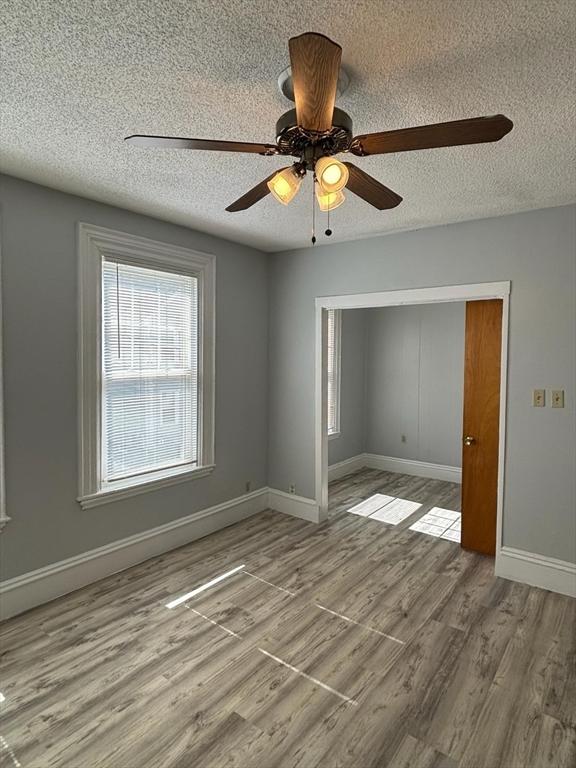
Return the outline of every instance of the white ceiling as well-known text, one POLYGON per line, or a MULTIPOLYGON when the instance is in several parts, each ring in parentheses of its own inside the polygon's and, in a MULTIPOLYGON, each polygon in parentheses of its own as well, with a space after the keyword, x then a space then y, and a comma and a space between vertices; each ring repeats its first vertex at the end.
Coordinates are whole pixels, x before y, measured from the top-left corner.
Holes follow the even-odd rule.
POLYGON ((283 3, 269 0, 0 0, 3 29, 0 122, 0 150, 5 173, 203 230, 272 252, 309 244, 311 217, 310 185, 286 208, 269 196, 247 212, 227 213, 224 207, 287 160, 280 158, 218 153, 140 149, 122 144, 124 135, 142 133, 273 142, 275 120, 291 106, 277 91, 276 77, 288 64, 287 38, 305 31, 320 31, 340 43, 352 83, 338 104, 352 115, 356 134, 503 112, 515 122, 514 130, 499 143, 356 159, 356 163, 405 198, 393 211, 377 211, 349 193, 345 204, 332 215, 333 240, 347 240, 383 233, 567 203, 576 200, 575 61, 576 2, 570 0, 295 0, 283 3))

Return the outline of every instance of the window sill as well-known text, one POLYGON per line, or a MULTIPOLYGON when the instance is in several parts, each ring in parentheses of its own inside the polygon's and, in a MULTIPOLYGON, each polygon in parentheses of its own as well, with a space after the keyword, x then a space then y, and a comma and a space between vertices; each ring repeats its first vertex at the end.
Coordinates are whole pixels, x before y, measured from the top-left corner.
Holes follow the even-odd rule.
POLYGON ((328 434, 328 440, 330 440, 338 438, 341 436, 341 432, 339 431, 335 432, 333 432, 328 434))
POLYGON ((128 483, 123 484, 119 482, 109 486, 95 493, 82 496, 77 499, 82 509, 88 509, 105 504, 114 502, 169 486, 200 478, 211 474, 215 468, 215 465, 207 465, 193 469, 179 469, 170 473, 163 473, 153 479, 148 478, 144 480, 136 481, 132 480, 128 483))

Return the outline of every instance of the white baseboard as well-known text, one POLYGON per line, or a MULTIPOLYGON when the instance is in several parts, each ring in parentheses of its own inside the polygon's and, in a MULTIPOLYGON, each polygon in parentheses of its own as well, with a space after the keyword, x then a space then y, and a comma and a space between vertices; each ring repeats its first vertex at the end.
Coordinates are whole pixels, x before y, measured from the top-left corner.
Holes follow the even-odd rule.
POLYGON ((364 454, 360 454, 328 466, 328 480, 331 481, 342 477, 346 475, 357 471, 365 467, 366 465, 364 458, 364 454))
POLYGON ((320 512, 318 504, 315 500, 299 496, 270 488, 269 490, 269 507, 276 511, 316 523, 320 522, 320 512))
POLYGON ((160 526, 19 576, 0 584, 0 618, 4 619, 49 601, 158 555, 171 550, 247 518, 269 507, 269 488, 263 488, 160 526))
MULTIPOLYGON (((319 506, 314 500, 274 489, 263 488, 166 524, 11 579, 0 585, 0 618, 5 619, 64 595, 158 555, 171 550, 247 518, 267 508, 312 522, 319 523, 319 506)), ((570 596, 576 597, 576 564, 504 546, 497 555, 495 565, 496 575, 570 596)), ((356 467, 370 466, 361 455, 333 466, 356 463, 356 467)), ((377 468, 389 468, 379 461, 377 468)), ((405 470, 406 474, 426 475, 405 470)), ((389 458, 376 456, 377 460, 389 458)), ((395 468, 387 471, 401 471, 395 468)), ((395 462, 404 460, 390 459, 395 462)))
POLYGON ((363 453, 328 467, 328 479, 332 480, 366 467, 368 468, 441 480, 457 483, 461 483, 461 468, 420 461, 403 459, 375 454, 363 453))
POLYGON ((420 461, 397 458, 372 454, 363 454, 364 460, 364 466, 374 469, 405 474, 457 483, 461 483, 461 468, 420 461))
POLYGON ((520 582, 576 598, 576 564, 508 547, 502 547, 496 557, 495 566, 495 574, 500 577, 520 582))

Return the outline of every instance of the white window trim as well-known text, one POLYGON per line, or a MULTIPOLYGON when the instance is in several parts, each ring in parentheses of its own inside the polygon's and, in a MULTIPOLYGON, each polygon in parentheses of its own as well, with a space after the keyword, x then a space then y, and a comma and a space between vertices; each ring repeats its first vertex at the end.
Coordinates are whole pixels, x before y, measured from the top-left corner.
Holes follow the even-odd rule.
POLYGON ((214 470, 215 324, 215 256, 86 223, 78 223, 79 286, 79 377, 78 388, 79 410, 79 501, 83 509, 89 508, 207 475, 214 470), (101 267, 104 254, 126 263, 148 267, 171 268, 198 278, 199 303, 199 423, 200 437, 199 466, 191 470, 187 467, 159 471, 142 478, 133 478, 108 484, 104 490, 100 485, 101 341, 101 267))
MULTIPOLYGON (((509 305, 510 301, 511 281, 403 289, 377 292, 316 297, 315 346, 315 476, 316 493, 315 501, 319 509, 319 521, 327 520, 328 506, 328 442, 326 438, 327 422, 327 383, 326 370, 327 348, 327 310, 331 308, 350 309, 422 304, 499 298, 503 299, 500 400, 498 491, 496 555, 496 571, 502 556, 502 523, 504 501, 507 393, 509 305)), ((499 566, 503 572, 505 566, 499 566)))
POLYGON ((341 415, 340 411, 341 407, 341 339, 342 317, 342 310, 336 308, 333 309, 334 315, 334 340, 336 373, 335 382, 335 429, 328 432, 328 439, 331 440, 341 437, 341 415))

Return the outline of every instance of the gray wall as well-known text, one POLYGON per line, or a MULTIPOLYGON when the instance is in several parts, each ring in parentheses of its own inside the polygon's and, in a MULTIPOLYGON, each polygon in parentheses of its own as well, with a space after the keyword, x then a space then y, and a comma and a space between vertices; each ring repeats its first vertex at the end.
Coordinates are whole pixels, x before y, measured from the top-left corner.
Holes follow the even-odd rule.
POLYGON ((465 303, 445 304, 350 310, 342 310, 341 371, 341 434, 328 442, 329 464, 334 464, 364 452, 460 467, 461 455, 465 303))
POLYGON ((511 280, 505 493, 503 525, 504 545, 576 562, 576 459, 574 394, 576 387, 576 280, 575 207, 569 206, 456 224, 347 243, 286 252, 271 256, 270 298, 269 459, 269 485, 286 490, 292 482, 300 495, 314 497, 314 296, 418 287, 505 280, 511 280), (531 391, 533 387, 565 388, 565 409, 531 408, 531 391))
POLYGON ((364 310, 347 310, 342 312, 340 404, 340 436, 329 439, 328 449, 330 465, 364 452, 365 388, 365 322, 366 314, 364 310))
POLYGON ((465 303, 446 303, 433 305, 395 307, 367 310, 366 336, 366 355, 365 452, 451 466, 461 466, 465 303))
MULTIPOLYGON (((297 494, 314 495, 314 296, 495 280, 512 280, 504 526, 505 545, 576 562, 575 425, 574 394, 576 386, 575 207, 558 208, 268 256, 227 241, 7 177, 1 177, 3 286, 4 372, 7 508, 12 520, 0 536, 3 576, 8 578, 147 529, 243 493, 248 480, 254 489, 266 485, 285 490, 294 482, 297 494), (85 221, 217 254, 216 437, 216 471, 210 476, 82 512, 77 502, 77 301, 76 222, 85 221), (531 408, 532 387, 565 388, 566 408, 561 410, 531 408)), ((354 415, 344 431, 352 436, 359 420, 354 415)), ((345 397, 354 399, 355 378, 345 397)))
POLYGON ((5 429, 7 510, 12 519, 0 536, 3 576, 8 578, 144 530, 242 494, 248 480, 254 489, 267 485, 267 372, 268 257, 252 249, 183 228, 7 177, 1 177, 3 286, 5 429), (77 286, 76 225, 80 220, 216 254, 217 258, 216 405, 216 470, 212 475, 85 511, 77 504, 77 286))

